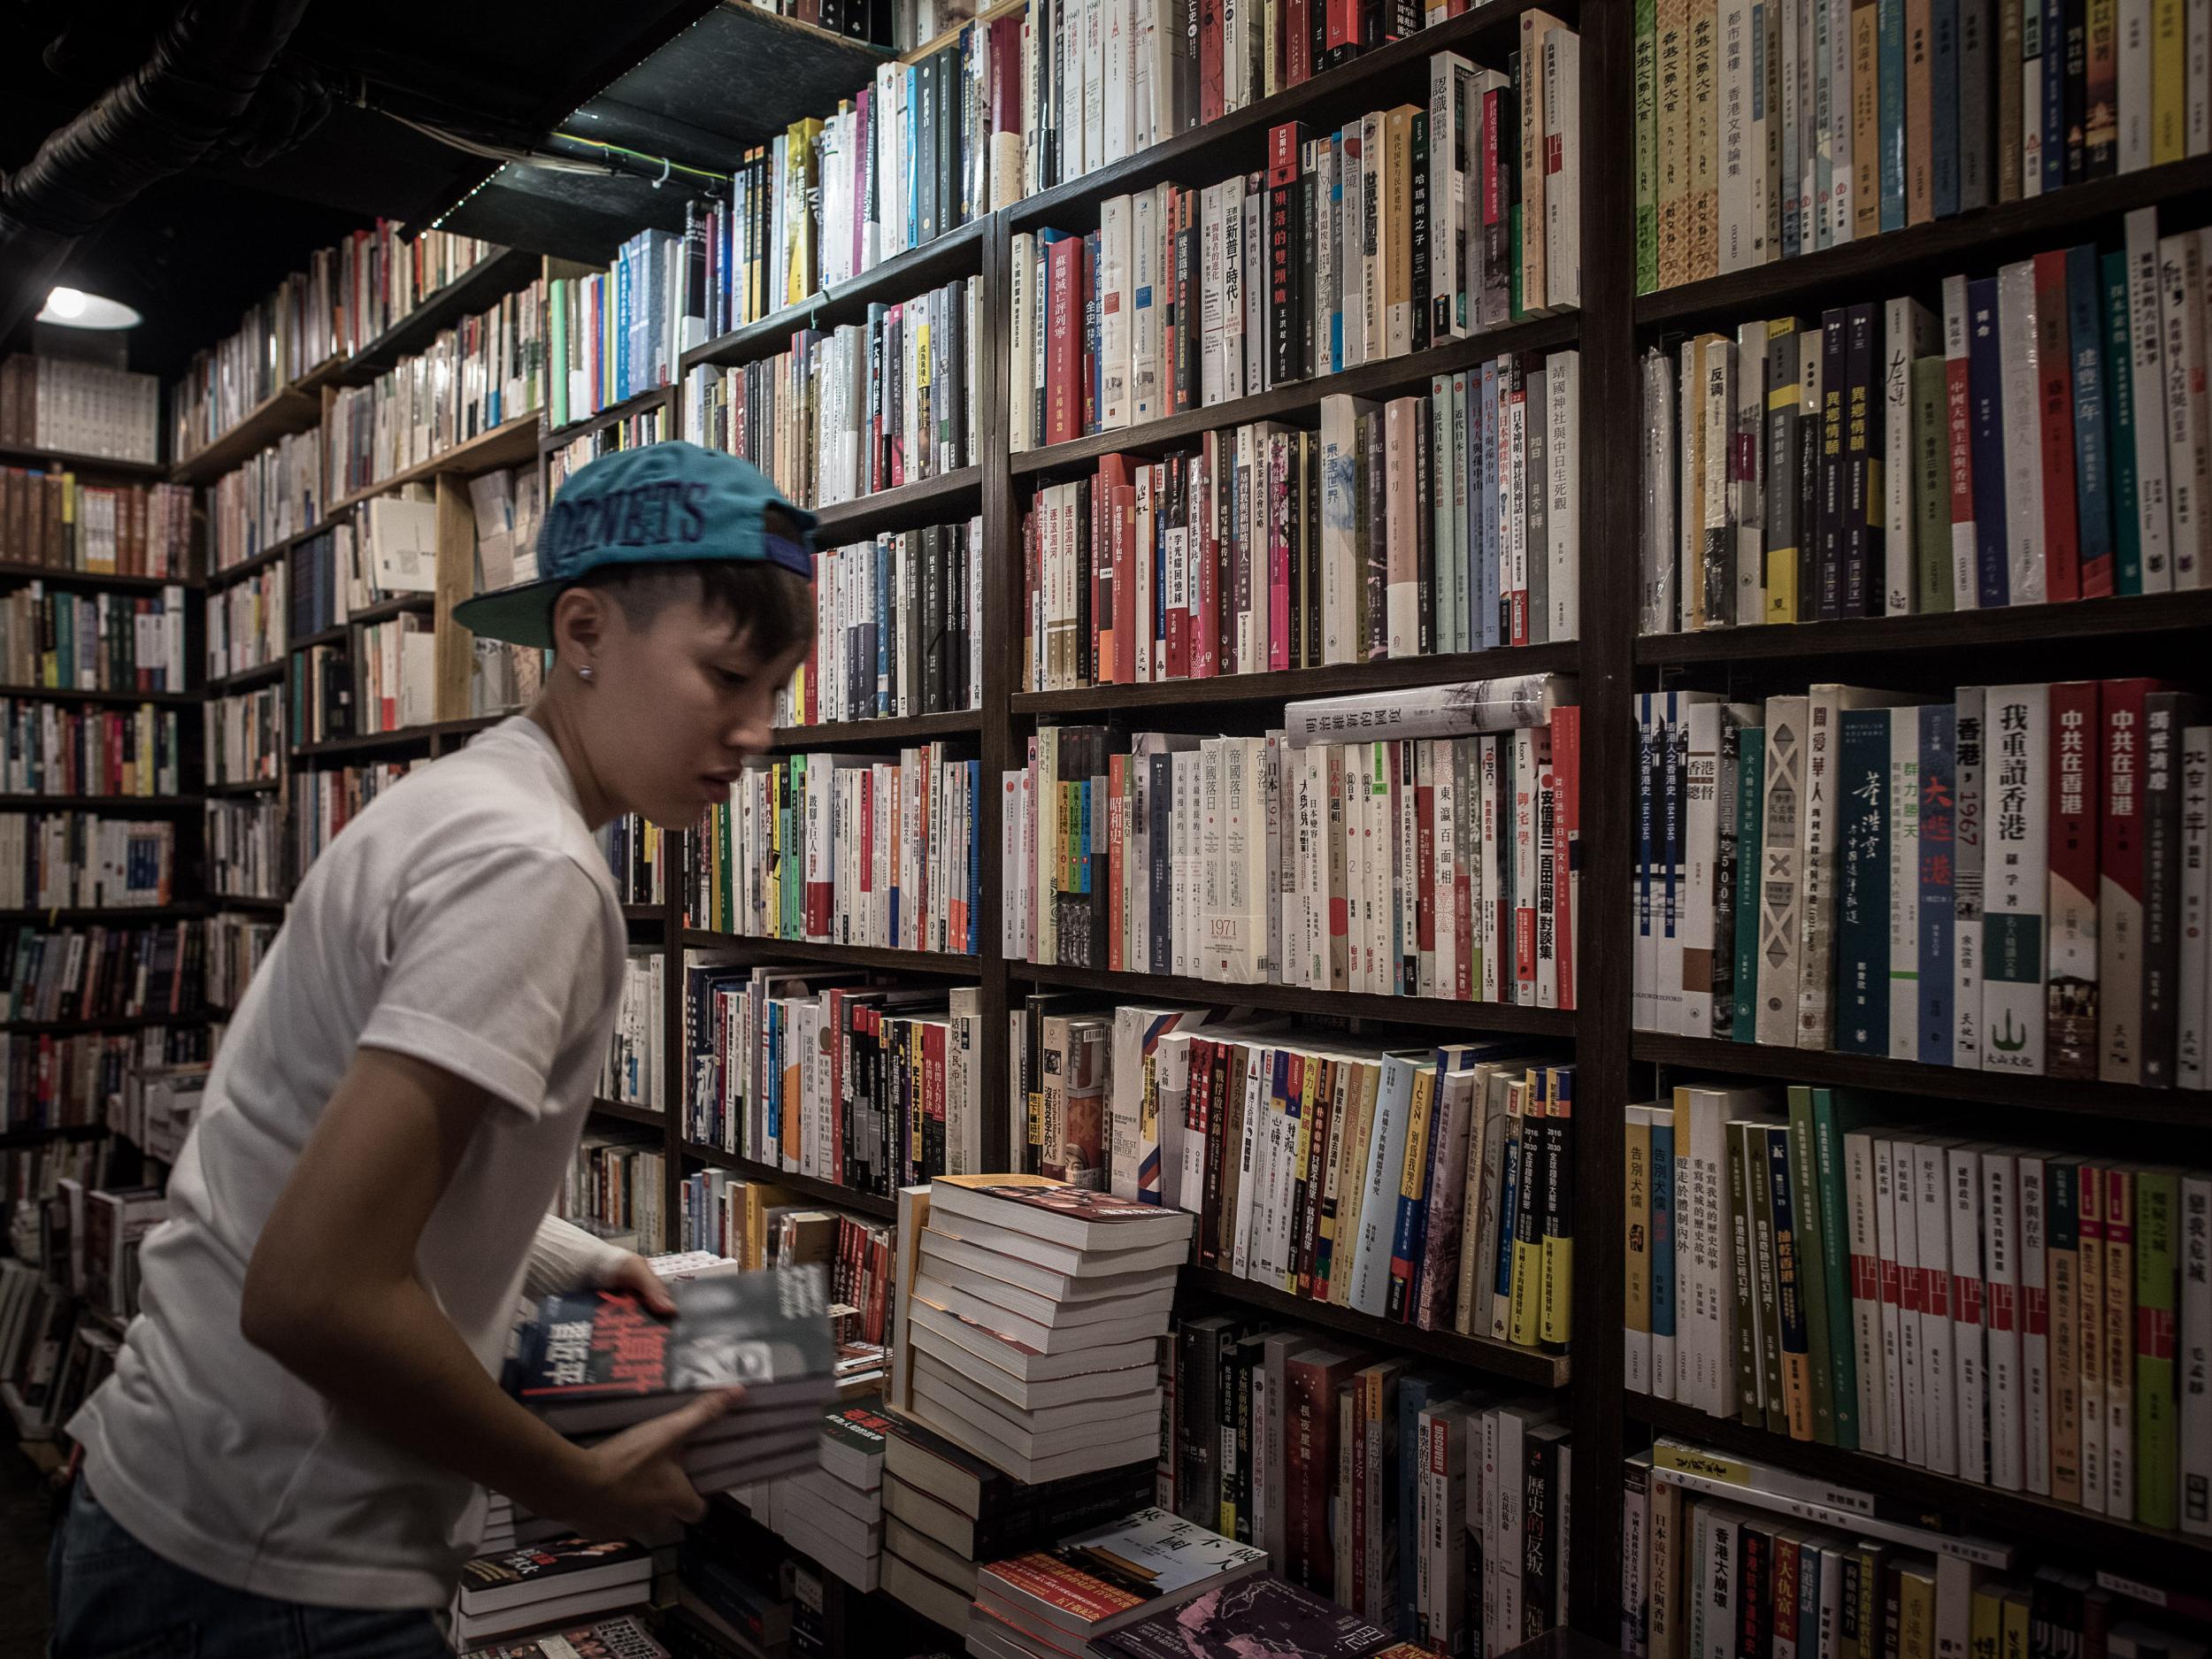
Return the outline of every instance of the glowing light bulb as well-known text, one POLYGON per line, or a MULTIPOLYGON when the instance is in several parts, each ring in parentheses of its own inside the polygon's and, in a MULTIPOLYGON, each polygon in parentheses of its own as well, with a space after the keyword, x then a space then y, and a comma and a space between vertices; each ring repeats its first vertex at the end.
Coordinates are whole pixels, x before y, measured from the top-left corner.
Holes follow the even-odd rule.
POLYGON ((87 296, 81 291, 72 288, 58 286, 50 291, 48 300, 48 307, 58 319, 73 319, 81 316, 86 309, 87 296))

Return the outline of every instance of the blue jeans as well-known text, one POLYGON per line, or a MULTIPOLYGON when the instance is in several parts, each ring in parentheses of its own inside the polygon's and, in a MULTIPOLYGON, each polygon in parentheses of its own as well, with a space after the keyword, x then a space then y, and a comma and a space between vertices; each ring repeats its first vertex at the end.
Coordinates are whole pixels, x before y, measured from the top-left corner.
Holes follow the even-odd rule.
POLYGON ((144 1547, 98 1505, 85 1481, 79 1479, 49 1551, 49 1580, 54 1621, 49 1659, 449 1659, 451 1651, 437 1616, 425 1609, 354 1610, 303 1605, 228 1588, 169 1562, 144 1547))

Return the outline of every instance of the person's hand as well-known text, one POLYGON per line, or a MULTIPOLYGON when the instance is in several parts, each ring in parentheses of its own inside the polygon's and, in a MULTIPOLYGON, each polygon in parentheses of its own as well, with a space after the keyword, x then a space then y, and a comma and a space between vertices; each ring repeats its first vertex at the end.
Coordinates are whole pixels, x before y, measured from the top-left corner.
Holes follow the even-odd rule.
POLYGON ((626 1290, 636 1294, 647 1310, 662 1317, 673 1317, 677 1309, 666 1286, 643 1256, 633 1252, 623 1254, 604 1276, 600 1287, 607 1289, 626 1290))
POLYGON ((677 1526, 700 1519, 706 1505, 682 1467, 686 1442, 742 1400, 744 1388, 733 1387, 706 1393, 677 1409, 629 1428, 583 1451, 572 1499, 562 1506, 557 1517, 593 1538, 659 1538, 672 1534, 677 1526))

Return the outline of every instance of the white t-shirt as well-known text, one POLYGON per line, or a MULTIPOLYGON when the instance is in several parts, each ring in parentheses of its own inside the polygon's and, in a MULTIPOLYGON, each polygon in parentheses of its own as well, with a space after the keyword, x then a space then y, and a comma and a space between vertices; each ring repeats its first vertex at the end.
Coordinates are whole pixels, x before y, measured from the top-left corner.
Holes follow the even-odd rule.
POLYGON ((242 1336, 242 1286, 257 1236, 321 1112, 360 1045, 413 1055, 481 1086, 494 1099, 419 1243, 419 1273, 488 1371, 498 1369, 529 1256, 572 1159, 611 1036, 626 938, 618 896, 556 745, 536 724, 518 717, 382 795, 320 855, 236 1013, 169 1187, 170 1218, 144 1241, 141 1305, 111 1376, 71 1421, 97 1500, 138 1540, 167 1559, 234 1588, 310 1604, 360 1608, 442 1607, 480 1529, 481 1503, 470 1482, 378 1439, 242 1336))

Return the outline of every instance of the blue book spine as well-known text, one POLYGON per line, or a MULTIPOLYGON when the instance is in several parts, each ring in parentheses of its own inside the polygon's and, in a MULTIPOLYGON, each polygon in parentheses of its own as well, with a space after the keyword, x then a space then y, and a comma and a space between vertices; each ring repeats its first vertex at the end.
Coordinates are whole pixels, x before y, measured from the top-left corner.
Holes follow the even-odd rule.
POLYGON ((1888 1054, 1889 983, 1890 710, 1843 710, 1840 720, 1836 799, 1839 810, 1839 875, 1836 899, 1834 1010, 1835 1047, 1840 1051, 1880 1056, 1888 1054))
POLYGON ((1506 1141, 1502 1160, 1498 1244, 1492 1280, 1494 1296, 1507 1297, 1510 1294, 1514 1243, 1521 1194, 1519 1189, 1519 1138, 1530 1133, 1531 1118, 1510 1119, 1517 1126, 1516 1133, 1506 1141))
POLYGON ((1955 215, 1960 210, 1960 0, 1931 0, 1930 26, 1931 61, 1931 186, 1932 215, 1939 219, 1955 215))
POLYGON ((636 249, 634 240, 618 252, 616 271, 617 302, 614 360, 602 401, 603 404, 618 402, 628 396, 628 380, 634 310, 633 275, 636 249))
POLYGON ((1955 707, 1945 702, 1919 708, 1918 907, 1917 981, 1919 1010, 1916 1056, 1923 1064, 1951 1065, 1955 1020, 1952 997, 1953 981, 1954 881, 1956 825, 1955 707))
POLYGON ((2002 417, 2001 342, 1998 334, 1998 282, 1993 276, 1969 282, 1969 367, 1978 607, 2000 608, 2009 603, 2002 417))
POLYGON ((1650 1328, 1655 1342, 1653 1373, 1655 1393, 1666 1399, 1673 1396, 1672 1367, 1663 1363, 1665 1356, 1655 1348, 1658 1339, 1671 1344, 1676 1333, 1673 1124, 1671 1112, 1663 1108, 1653 1112, 1649 1167, 1651 1310, 1650 1328))
POLYGON ((2074 411, 2080 593, 2084 598, 2111 595, 2115 588, 2110 454, 2106 432, 2102 338, 2099 314, 2101 276, 2098 252, 2085 242, 2068 249, 2066 258, 2074 411))
POLYGON ((1886 234, 1906 227, 1904 91, 1906 49, 1903 0, 1879 0, 1878 13, 1879 229, 1886 234))
POLYGON ((2114 593, 2134 595, 2142 592, 2141 529, 2139 513, 2135 426, 2132 407, 2131 340, 2124 251, 2115 250, 2101 257, 2105 380, 2107 384, 2112 494, 2111 516, 2114 551, 2114 593))
MULTIPOLYGON (((1420 1473, 1418 1436, 1420 1415, 1424 1410, 1455 1396, 1457 1392, 1443 1380, 1419 1371, 1406 1371, 1398 1378, 1398 1492, 1414 1494, 1420 1473)), ((1417 1629, 1420 1548, 1402 1537, 1398 1557, 1399 1631, 1403 1633, 1417 1629)))
POLYGON ((875 603, 877 615, 874 707, 878 718, 887 718, 892 713, 890 680, 893 654, 893 638, 896 626, 893 617, 890 590, 891 549, 880 540, 873 547, 873 567, 875 603))
MULTIPOLYGON (((2067 0, 2041 0, 2041 160, 2042 188, 2047 193, 2064 186, 2067 140, 2065 122, 2066 53, 2065 42, 2067 0)), ((2032 7, 2036 0, 2026 0, 2032 7)))

